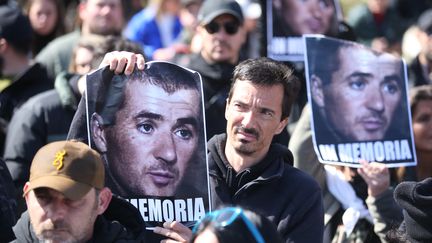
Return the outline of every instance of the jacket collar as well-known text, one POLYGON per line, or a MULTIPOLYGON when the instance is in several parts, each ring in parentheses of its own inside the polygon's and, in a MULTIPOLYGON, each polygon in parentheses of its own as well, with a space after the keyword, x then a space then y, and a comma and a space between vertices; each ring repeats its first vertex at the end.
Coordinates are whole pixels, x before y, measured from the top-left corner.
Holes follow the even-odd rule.
POLYGON ((237 190, 237 189, 254 180, 261 180, 266 181, 275 179, 281 177, 285 166, 292 166, 293 160, 293 156, 289 150, 281 145, 277 144, 272 144, 269 149, 269 151, 264 159, 255 165, 240 172, 235 172, 231 165, 229 163, 224 153, 224 150, 226 142, 226 134, 215 135, 208 143, 210 161, 209 159, 209 173, 225 181, 230 188, 237 190))

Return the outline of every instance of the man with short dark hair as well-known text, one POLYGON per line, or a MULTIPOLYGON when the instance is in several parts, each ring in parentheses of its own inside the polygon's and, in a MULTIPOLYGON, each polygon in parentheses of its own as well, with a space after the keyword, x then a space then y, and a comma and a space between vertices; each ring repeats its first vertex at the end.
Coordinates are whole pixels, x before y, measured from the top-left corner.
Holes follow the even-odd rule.
POLYGON ((143 224, 142 220, 134 222, 132 221, 140 219, 139 212, 126 202, 112 196, 110 189, 104 186, 104 166, 100 155, 85 144, 77 141, 60 141, 46 145, 39 150, 33 159, 30 174, 30 179, 24 186, 24 195, 28 209, 22 216, 13 229, 17 238, 16 242, 38 242, 42 241, 59 242, 123 242, 127 240, 138 240, 141 235, 137 232, 128 231, 120 222, 127 222, 127 226, 143 224), (116 213, 116 217, 123 216, 125 218, 109 218, 102 216, 107 210, 109 206, 114 208, 110 210, 122 210, 120 214, 116 213), (111 206, 111 202, 117 204, 111 206))
MULTIPOLYGON (((305 173, 293 167, 293 155, 286 147, 275 143, 271 143, 274 136, 283 130, 288 122, 288 116, 300 87, 299 81, 291 69, 284 64, 268 58, 259 58, 244 61, 237 65, 225 110, 225 117, 227 121, 226 134, 215 135, 208 143, 209 174, 212 199, 212 209, 225 205, 238 205, 255 211, 265 216, 276 225, 278 231, 285 242, 323 242, 323 212, 321 190, 316 181, 305 173)), ((156 228, 154 232, 181 241, 190 237, 190 230, 175 222, 163 224, 165 228, 156 228)))

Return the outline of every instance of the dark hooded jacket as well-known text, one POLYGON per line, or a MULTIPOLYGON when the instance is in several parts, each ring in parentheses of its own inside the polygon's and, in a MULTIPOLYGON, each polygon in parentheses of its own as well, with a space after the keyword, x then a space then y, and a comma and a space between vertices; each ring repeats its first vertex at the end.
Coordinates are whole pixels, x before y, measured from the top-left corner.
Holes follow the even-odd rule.
POLYGON ((32 66, 24 73, 16 79, 10 85, 0 92, 0 150, 2 154, 3 152, 4 144, 9 122, 12 116, 16 110, 20 107, 31 97, 37 94, 42 92, 53 88, 53 84, 52 80, 48 78, 47 71, 39 64, 37 63, 32 66))
POLYGON ((226 159, 224 151, 226 142, 226 134, 221 134, 213 137, 208 144, 209 152, 208 156, 212 205, 213 209, 227 205, 238 205, 255 211, 265 216, 272 222, 276 224, 278 231, 286 242, 305 242, 309 243, 322 242, 324 219, 321 193, 321 189, 315 180, 305 173, 293 167, 293 156, 287 148, 278 144, 272 144, 266 157, 255 165, 237 173, 226 159))
POLYGON ((17 218, 16 211, 16 207, 17 207, 15 199, 14 200, 15 194, 15 188, 13 184, 12 179, 4 161, 0 159, 0 242, 7 242, 13 239, 14 235, 12 231, 12 227, 16 222, 17 218))

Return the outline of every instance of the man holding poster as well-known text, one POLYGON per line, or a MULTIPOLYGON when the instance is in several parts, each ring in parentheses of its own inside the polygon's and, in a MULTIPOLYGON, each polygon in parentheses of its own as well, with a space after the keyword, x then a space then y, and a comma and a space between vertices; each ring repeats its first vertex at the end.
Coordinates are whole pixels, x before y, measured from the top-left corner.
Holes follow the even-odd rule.
MULTIPOLYGON (((106 185, 112 190, 113 194, 120 195, 138 209, 145 223, 144 227, 150 232, 155 227, 167 221, 179 221, 188 227, 201 219, 210 208, 209 187, 207 170, 202 91, 201 76, 196 72, 168 62, 153 61, 145 63, 143 55, 120 51, 106 53, 99 69, 87 75, 87 86, 86 93, 81 100, 68 134, 68 138, 89 142, 103 157, 106 173, 106 185)), ((160 242, 163 238, 155 234, 149 234, 145 242, 160 242)))
POLYGON ((306 40, 309 97, 312 105, 314 135, 321 159, 325 161, 357 162, 359 158, 381 162, 398 161, 413 162, 414 158, 411 131, 407 105, 406 84, 406 69, 403 61, 389 54, 375 52, 354 42, 345 41, 314 36, 308 36, 306 40))
MULTIPOLYGON (((70 138, 89 141, 103 157, 106 173, 106 185, 115 194, 124 198, 138 209, 145 223, 144 227, 150 232, 155 227, 167 221, 179 221, 186 225, 190 225, 201 219, 210 208, 209 201, 209 189, 207 171, 202 94, 201 76, 196 72, 168 62, 155 62, 139 63, 138 68, 129 63, 144 59, 131 58, 126 55, 122 58, 122 52, 114 52, 106 54, 103 63, 113 66, 126 66, 126 69, 116 68, 112 70, 107 66, 99 69, 87 76, 87 87, 85 99, 80 100, 86 105, 86 109, 79 109, 76 114, 69 133, 76 136, 70 138), (88 123, 89 134, 87 139, 84 131, 72 131, 83 129, 82 122, 88 123)), ((148 235, 149 242, 160 242, 161 237, 152 233, 148 235)))
MULTIPOLYGON (((291 152, 285 147, 272 142, 273 137, 284 129, 287 123, 291 108, 300 87, 298 78, 289 67, 282 63, 271 59, 262 57, 255 59, 248 59, 237 65, 233 74, 233 82, 230 89, 225 112, 227 123, 226 133, 213 136, 208 143, 208 161, 209 167, 212 207, 217 208, 226 205, 234 205, 248 208, 260 213, 274 223, 284 242, 323 242, 323 218, 321 189, 313 178, 301 171, 291 166, 293 159, 291 152)), ((173 239, 179 242, 185 242, 189 240, 192 232, 180 224, 173 222, 168 222, 162 227, 155 228, 155 232, 173 239)))

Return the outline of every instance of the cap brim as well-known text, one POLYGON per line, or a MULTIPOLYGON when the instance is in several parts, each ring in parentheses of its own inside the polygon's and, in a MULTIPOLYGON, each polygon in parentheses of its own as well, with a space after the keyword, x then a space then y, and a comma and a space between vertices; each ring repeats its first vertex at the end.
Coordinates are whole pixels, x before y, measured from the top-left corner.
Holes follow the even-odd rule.
POLYGON ((57 175, 50 175, 34 179, 30 181, 29 186, 23 195, 27 194, 30 191, 34 189, 43 187, 50 188, 59 192, 69 199, 74 200, 78 200, 85 196, 92 188, 90 185, 78 182, 66 177, 57 175))
POLYGON ((242 18, 239 16, 237 12, 231 10, 223 9, 225 10, 221 10, 213 12, 204 17, 200 23, 203 25, 205 25, 209 23, 214 19, 219 16, 223 15, 224 14, 228 14, 234 16, 240 22, 242 22, 242 18))

